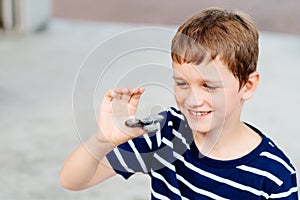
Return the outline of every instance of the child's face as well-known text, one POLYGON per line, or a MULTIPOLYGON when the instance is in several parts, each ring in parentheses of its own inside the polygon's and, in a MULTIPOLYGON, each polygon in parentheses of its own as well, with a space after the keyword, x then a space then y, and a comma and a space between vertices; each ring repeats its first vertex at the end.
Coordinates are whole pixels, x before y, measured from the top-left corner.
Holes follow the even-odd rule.
POLYGON ((242 106, 242 92, 239 91, 239 82, 228 69, 219 59, 216 59, 207 64, 195 65, 186 63, 181 65, 173 62, 173 71, 175 86, 175 97, 178 107, 185 116, 190 126, 194 133, 198 132, 205 133, 212 131, 221 131, 224 125, 235 123, 240 121, 240 114, 242 106))

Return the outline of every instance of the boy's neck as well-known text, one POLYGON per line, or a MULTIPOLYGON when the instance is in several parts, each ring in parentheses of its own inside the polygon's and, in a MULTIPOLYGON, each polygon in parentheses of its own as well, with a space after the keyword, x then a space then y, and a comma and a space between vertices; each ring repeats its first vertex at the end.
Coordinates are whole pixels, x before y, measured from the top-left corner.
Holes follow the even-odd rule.
POLYGON ((206 156, 218 160, 230 160, 240 158, 248 154, 258 146, 262 140, 261 136, 246 125, 240 121, 230 126, 223 126, 222 130, 206 133, 193 133, 194 140, 196 145, 201 153, 206 156))

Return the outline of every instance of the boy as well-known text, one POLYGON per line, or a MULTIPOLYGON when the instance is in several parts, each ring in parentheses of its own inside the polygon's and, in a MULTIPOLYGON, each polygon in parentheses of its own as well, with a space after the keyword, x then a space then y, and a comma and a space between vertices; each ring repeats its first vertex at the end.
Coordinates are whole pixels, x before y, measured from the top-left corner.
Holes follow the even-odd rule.
POLYGON ((179 109, 170 108, 160 114, 164 116, 164 121, 160 123, 160 129, 155 133, 146 134, 142 128, 128 128, 123 123, 131 116, 135 116, 137 107, 144 88, 131 89, 121 88, 107 92, 104 97, 100 108, 99 119, 99 130, 74 152, 66 161, 61 172, 61 181, 63 186, 72 190, 79 190, 90 187, 109 178, 115 174, 119 174, 126 178, 137 172, 143 172, 150 176, 152 185, 151 194, 151 199, 284 199, 298 199, 296 179, 296 172, 288 159, 280 149, 268 138, 256 128, 240 121, 240 116, 244 102, 251 98, 257 87, 259 80, 259 75, 256 71, 256 67, 258 55, 258 32, 250 20, 241 13, 231 12, 223 9, 209 8, 187 20, 178 30, 172 41, 173 76, 175 84, 174 92, 177 105, 179 109))

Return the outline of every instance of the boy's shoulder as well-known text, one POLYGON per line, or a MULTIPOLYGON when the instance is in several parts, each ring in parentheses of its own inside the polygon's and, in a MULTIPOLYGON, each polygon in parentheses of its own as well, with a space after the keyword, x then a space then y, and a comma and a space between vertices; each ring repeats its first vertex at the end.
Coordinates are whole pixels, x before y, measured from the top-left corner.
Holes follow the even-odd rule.
POLYGON ((251 125, 247 124, 262 137, 262 142, 256 150, 259 149, 254 156, 252 160, 250 160, 237 168, 250 172, 254 175, 257 175, 266 177, 271 180, 279 186, 280 186, 288 179, 289 179, 296 174, 296 170, 288 157, 280 147, 275 144, 272 140, 259 130, 251 125))
POLYGON ((266 149, 259 154, 261 160, 264 165, 269 166, 269 169, 275 174, 282 177, 283 178, 285 178, 281 176, 288 176, 292 174, 296 173, 296 170, 288 157, 280 147, 275 144, 271 139, 266 136, 264 136, 267 144, 266 149))
POLYGON ((272 194, 277 195, 290 194, 297 190, 297 180, 296 170, 288 157, 281 148, 276 145, 270 138, 264 136, 263 142, 267 143, 266 144, 266 148, 260 152, 256 159, 252 160, 254 161, 248 164, 254 167, 243 170, 247 170, 255 175, 261 176, 265 177, 264 190, 268 191, 272 194))

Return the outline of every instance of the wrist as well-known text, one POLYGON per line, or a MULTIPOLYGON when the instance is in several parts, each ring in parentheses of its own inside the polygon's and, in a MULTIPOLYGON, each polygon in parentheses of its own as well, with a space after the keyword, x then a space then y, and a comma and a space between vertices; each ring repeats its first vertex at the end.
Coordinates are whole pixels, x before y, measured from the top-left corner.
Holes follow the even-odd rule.
POLYGON ((98 129, 97 129, 93 136, 94 138, 99 144, 104 145, 109 145, 109 144, 113 146, 114 147, 118 146, 112 142, 103 134, 102 130, 98 129))
POLYGON ((84 147, 90 155, 96 159, 96 160, 101 161, 103 157, 105 157, 107 153, 108 153, 114 149, 116 147, 112 143, 107 140, 105 140, 99 139, 97 133, 94 133, 83 145, 84 147))

